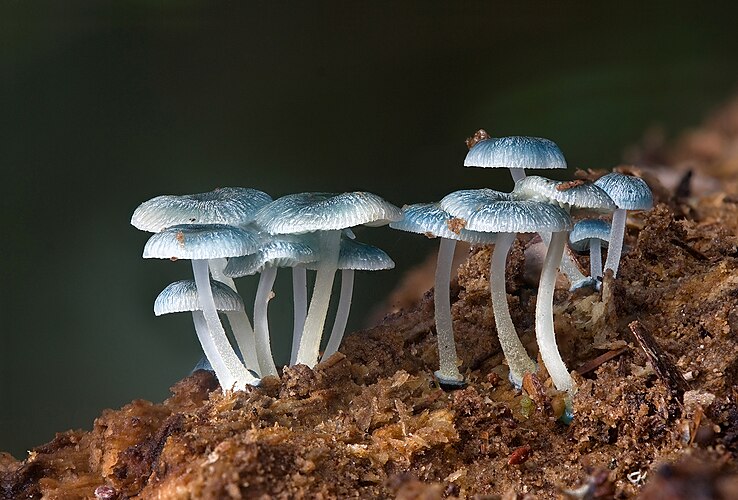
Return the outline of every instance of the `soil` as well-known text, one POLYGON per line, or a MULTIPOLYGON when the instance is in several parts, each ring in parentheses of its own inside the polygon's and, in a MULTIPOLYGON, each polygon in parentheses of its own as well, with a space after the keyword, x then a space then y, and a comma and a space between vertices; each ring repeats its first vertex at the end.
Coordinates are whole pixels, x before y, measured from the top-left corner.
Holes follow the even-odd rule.
MULTIPOLYGON (((481 499, 738 498, 738 119, 738 99, 670 146, 650 138, 631 153, 641 166, 618 168, 641 176, 652 186, 657 203, 653 211, 629 214, 625 252, 617 279, 606 275, 601 292, 585 288, 572 293, 563 278, 555 294, 555 324, 561 352, 577 383, 571 424, 562 423, 564 400, 543 370, 525 380, 523 392, 511 387, 495 333, 488 288, 490 247, 472 247, 452 286, 453 315, 459 355, 468 386, 446 391, 431 376, 437 365, 432 292, 402 291, 405 308, 387 315, 379 326, 347 336, 340 352, 312 370, 304 366, 285 368, 282 379, 266 378, 262 387, 222 395, 211 373, 200 371, 174 385, 171 397, 160 404, 136 400, 118 410, 104 410, 91 431, 67 431, 34 450, 22 461, 0 453, 0 497, 65 499, 316 498, 476 498, 481 499)), ((513 320, 530 353, 536 352, 533 324, 541 243, 529 236, 516 240, 507 267, 509 301, 513 320)), ((593 179, 605 172, 579 171, 578 178, 593 179)), ((582 267, 588 269, 587 256, 577 256, 582 267)))

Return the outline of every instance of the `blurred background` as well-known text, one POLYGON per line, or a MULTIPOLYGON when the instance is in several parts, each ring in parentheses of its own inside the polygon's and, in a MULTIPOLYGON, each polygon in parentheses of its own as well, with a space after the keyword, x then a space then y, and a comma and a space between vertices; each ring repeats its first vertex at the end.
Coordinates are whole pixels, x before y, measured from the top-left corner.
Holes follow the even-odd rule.
MULTIPOLYGON (((0 448, 21 458, 27 450, 70 428, 89 428, 99 412, 140 397, 158 402, 167 396, 169 386, 188 373, 201 355, 189 315, 153 316, 152 302, 169 282, 190 276, 188 262, 144 261, 140 253, 148 236, 128 225, 136 205, 156 195, 207 191, 220 186, 254 186, 276 197, 291 192, 369 190, 397 204, 437 200, 451 190, 468 187, 512 188, 509 174, 463 168, 464 139, 483 126, 493 135, 533 135, 551 138, 560 145, 572 167, 611 167, 621 161, 625 146, 639 141, 646 129, 660 125, 668 136, 698 122, 703 115, 735 91, 738 80, 738 3, 661 3, 605 9, 583 2, 217 2, 201 0, 69 1, 59 2, 0 1, 0 168, 3 175, 0 356, 0 448)), ((364 327, 372 309, 411 266, 420 262, 437 245, 421 237, 380 228, 357 230, 359 239, 381 246, 397 261, 397 271, 359 274, 349 329, 364 327)), ((277 358, 286 361, 291 327, 289 272, 280 277, 270 309, 277 358)), ((247 303, 253 299, 255 279, 238 283, 247 303)))

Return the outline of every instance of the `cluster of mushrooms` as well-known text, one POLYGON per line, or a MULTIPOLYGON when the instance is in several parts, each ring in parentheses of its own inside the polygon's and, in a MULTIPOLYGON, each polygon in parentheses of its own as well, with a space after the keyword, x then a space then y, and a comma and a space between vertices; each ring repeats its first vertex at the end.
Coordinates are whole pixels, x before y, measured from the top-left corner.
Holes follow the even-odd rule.
POLYGON ((438 202, 408 205, 401 209, 368 192, 291 194, 274 200, 267 194, 251 188, 222 188, 206 193, 178 196, 158 196, 138 206, 130 222, 137 228, 154 233, 144 247, 143 258, 191 259, 194 279, 174 282, 161 291, 154 304, 155 315, 191 311, 198 340, 223 389, 241 390, 247 385, 258 385, 262 376, 279 375, 271 353, 267 308, 278 267, 292 267, 294 304, 294 324, 290 364, 317 365, 336 271, 342 270, 340 301, 329 339, 322 356, 324 360, 338 350, 347 324, 355 271, 391 269, 395 263, 381 249, 356 241, 351 228, 361 225, 389 227, 440 239, 434 293, 439 368, 434 374, 444 386, 463 385, 455 344, 449 294, 454 249, 458 240, 477 245, 495 244, 490 266, 491 301, 499 340, 508 365, 510 381, 519 389, 525 374, 538 370, 519 338, 509 312, 505 284, 505 263, 517 233, 538 233, 547 247, 536 301, 535 330, 541 358, 557 390, 573 394, 575 384, 558 351, 553 324, 553 293, 558 269, 567 276, 573 289, 584 286, 599 287, 603 274, 601 248, 609 246, 604 269, 617 274, 624 236, 626 211, 651 209, 653 202, 650 189, 641 178, 612 172, 592 183, 579 180, 562 182, 525 174, 525 169, 566 169, 565 157, 555 143, 546 139, 522 136, 491 138, 481 129, 470 141, 464 166, 509 168, 516 185, 510 194, 486 188, 455 191, 438 202), (254 274, 260 274, 254 305, 252 327, 233 279, 254 274), (576 264, 570 249, 590 252, 590 276, 585 276, 576 264), (308 306, 307 270, 316 270, 315 282, 308 306), (218 312, 226 315, 237 349, 231 344, 218 312), (611 225, 601 217, 611 216, 611 225))

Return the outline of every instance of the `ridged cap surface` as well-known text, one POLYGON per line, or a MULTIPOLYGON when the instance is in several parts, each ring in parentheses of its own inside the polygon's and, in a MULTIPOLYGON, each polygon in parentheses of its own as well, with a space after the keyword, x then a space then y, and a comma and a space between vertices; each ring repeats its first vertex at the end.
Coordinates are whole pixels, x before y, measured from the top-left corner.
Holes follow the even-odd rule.
POLYGON ((513 168, 536 169, 565 169, 567 165, 563 154, 559 148, 553 141, 543 138, 520 136, 509 136, 511 137, 491 138, 477 142, 468 152, 464 161, 464 166, 468 166, 488 168, 513 168))
POLYGON ((164 195, 153 198, 143 203, 135 210, 131 219, 131 224, 138 229, 150 232, 158 232, 167 227, 182 224, 222 224, 238 226, 247 224, 253 221, 255 213, 261 208, 273 200, 269 195, 256 189, 237 187, 226 187, 203 193, 183 195, 164 195))
POLYGON ((580 180, 570 181, 556 181, 538 176, 528 176, 518 181, 511 195, 519 199, 526 199, 556 204, 562 208, 597 213, 605 213, 612 212, 617 208, 614 201, 610 198, 606 192, 596 185, 590 182, 580 180))
MULTIPOLYGON (((198 311, 202 309, 199 302, 197 287, 194 280, 182 280, 171 283, 156 297, 154 304, 154 312, 156 316, 173 313, 198 311)), ((240 296, 225 284, 211 279, 210 283, 217 311, 244 311, 244 305, 240 296)))
POLYGON ((304 242, 281 239, 277 239, 267 242, 254 254, 231 258, 224 270, 225 275, 233 278, 256 274, 261 272, 267 267, 291 267, 312 262, 318 259, 318 253, 310 246, 304 242))
POLYGON ((257 231, 218 224, 201 225, 191 224, 184 224, 170 227, 151 236, 145 245, 143 253, 143 258, 178 259, 210 259, 228 257, 233 257, 255 253, 259 248, 260 241, 257 231))
POLYGON ((473 213, 482 207, 500 201, 508 201, 512 200, 512 196, 508 193, 498 191, 486 188, 476 189, 459 190, 448 194, 439 203, 440 207, 454 217, 466 219, 473 213))
POLYGON ((601 240, 601 245, 607 248, 609 240, 611 227, 609 223, 605 221, 597 219, 585 219, 577 222, 574 226, 569 236, 569 242, 572 249, 579 251, 583 251, 588 250, 591 239, 597 239, 601 240))
POLYGON ((618 208, 628 210, 647 210, 653 208, 653 197, 650 189, 644 180, 638 177, 612 172, 598 179, 595 184, 606 192, 613 200, 618 208))
POLYGON ((553 232, 568 231, 572 229, 572 222, 568 213, 563 209, 555 205, 528 200, 516 200, 512 201, 499 201, 481 207, 469 215, 466 221, 466 228, 473 231, 503 233, 553 232))
MULTIPOLYGON (((374 246, 359 242, 349 238, 341 237, 340 250, 338 264, 337 268, 341 270, 355 270, 370 271, 391 269, 395 267, 395 263, 386 252, 374 246)), ((317 268, 318 261, 306 265, 307 268, 313 270, 317 268)))
POLYGON ((257 212, 255 222, 263 230, 271 234, 299 234, 316 231, 344 229, 364 224, 374 226, 383 225, 400 219, 400 209, 376 195, 366 192, 350 192, 341 194, 319 193, 301 193, 284 196, 267 205, 257 212))
POLYGON ((495 242, 495 235, 490 233, 481 233, 464 229, 462 219, 456 218, 440 208, 439 203, 423 203, 404 206, 401 211, 403 219, 396 222, 390 223, 390 227, 398 230, 422 234, 430 238, 438 237, 464 241, 474 244, 490 244, 495 242))

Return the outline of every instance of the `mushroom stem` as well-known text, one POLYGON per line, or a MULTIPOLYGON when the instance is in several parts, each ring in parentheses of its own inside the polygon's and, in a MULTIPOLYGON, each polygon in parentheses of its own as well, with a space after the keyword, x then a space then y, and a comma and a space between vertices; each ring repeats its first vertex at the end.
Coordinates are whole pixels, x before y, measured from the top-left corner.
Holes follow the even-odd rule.
POLYGON ((458 368, 458 359, 453 329, 450 300, 450 277, 452 270, 453 258, 456 244, 456 240, 441 237, 436 267, 434 289, 434 306, 439 358, 439 369, 435 373, 436 377, 444 384, 458 385, 463 383, 464 379, 458 368))
MULTIPOLYGON (((226 315, 245 365, 247 369, 261 375, 262 373, 257 359, 254 334, 253 328, 245 311, 227 311, 226 315)), ((223 271, 227 264, 227 260, 223 257, 218 259, 211 259, 208 261, 211 274, 215 280, 219 281, 227 285, 238 294, 236 286, 233 279, 224 275, 223 271)))
MULTIPOLYGON (((583 274, 578 265, 574 261, 571 253, 565 245, 560 262, 557 266, 568 279, 572 289, 576 288, 584 283, 589 283, 591 280, 583 274)), ((550 232, 538 233, 547 247, 550 247, 552 237, 550 232)))
POLYGON ((525 373, 535 373, 536 366, 529 356, 518 336, 510 315, 505 284, 506 262, 510 248, 516 237, 516 233, 499 233, 497 237, 490 264, 490 288, 492 304, 499 341, 510 370, 510 380, 516 387, 520 387, 525 373))
POLYGON ((293 300, 294 304, 293 315, 293 332, 290 365, 296 364, 296 359, 305 322, 307 311, 307 271, 305 267, 301 266, 292 267, 293 289, 293 300))
POLYGON ((256 350, 257 357, 262 376, 270 375, 279 376, 274 362, 270 344, 270 336, 268 322, 268 303, 271 297, 273 287, 276 277, 277 271, 277 267, 267 267, 261 272, 254 305, 254 323, 256 350))
POLYGON ((553 233, 545 258, 541 275, 537 298, 535 318, 536 336, 542 360, 556 388, 560 391, 567 391, 571 393, 573 389, 573 381, 559 353, 556 341, 553 318, 553 298, 558 267, 561 260, 568 235, 567 231, 553 233))
POLYGON ((321 259, 318 265, 315 284, 296 359, 296 364, 304 364, 312 368, 317 363, 321 339, 330 301, 334 277, 337 269, 340 246, 340 229, 320 232, 320 251, 321 259))
POLYGON ((601 241, 597 238, 590 238, 590 274, 591 278, 596 279, 602 277, 602 270, 601 247, 601 241))
POLYGON ((525 170, 522 168, 509 168, 513 182, 516 183, 520 180, 525 178, 526 176, 525 170))
POLYGON ((328 343, 323 354, 322 359, 326 359, 336 352, 337 352, 345 332, 351 306, 354 283, 355 270, 351 269, 343 269, 341 272, 342 276, 341 283, 341 289, 338 306, 334 323, 328 343))
POLYGON ((618 208, 613 213, 608 251, 605 266, 605 271, 610 268, 613 272, 613 277, 617 276, 623 245, 627 210, 618 208))
POLYGON ((196 259, 191 261, 200 304, 207 329, 207 334, 201 336, 201 342, 206 353, 211 352, 216 357, 209 359, 224 392, 231 389, 236 390, 243 390, 246 384, 253 385, 258 385, 260 381, 249 372, 238 358, 229 342, 218 315, 210 286, 208 260, 196 259), (206 344, 210 345, 205 349, 206 344))

